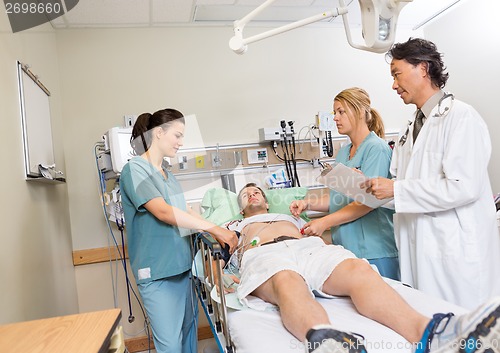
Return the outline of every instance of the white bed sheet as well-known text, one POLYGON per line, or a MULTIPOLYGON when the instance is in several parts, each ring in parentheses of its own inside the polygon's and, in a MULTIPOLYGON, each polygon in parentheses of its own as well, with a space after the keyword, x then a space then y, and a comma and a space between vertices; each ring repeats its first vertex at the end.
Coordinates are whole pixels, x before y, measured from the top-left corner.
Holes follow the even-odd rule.
MULTIPOLYGON (((230 333, 237 353, 251 353, 270 352, 289 353, 304 352, 304 344, 299 341, 284 328, 278 311, 260 311, 249 309, 242 310, 229 310, 228 319, 230 333)), ((340 298, 330 299, 316 298, 325 307, 333 326, 341 330, 359 333, 365 337, 366 348, 369 353, 388 353, 392 352, 405 353, 412 353, 412 347, 404 338, 388 328, 374 321, 362 316, 357 312, 349 298, 340 298)), ((405 298, 407 302, 420 312, 430 317, 437 312, 453 312, 457 315, 467 312, 467 310, 437 298, 432 297, 414 289, 404 286, 398 282, 388 280, 390 285, 405 298)))

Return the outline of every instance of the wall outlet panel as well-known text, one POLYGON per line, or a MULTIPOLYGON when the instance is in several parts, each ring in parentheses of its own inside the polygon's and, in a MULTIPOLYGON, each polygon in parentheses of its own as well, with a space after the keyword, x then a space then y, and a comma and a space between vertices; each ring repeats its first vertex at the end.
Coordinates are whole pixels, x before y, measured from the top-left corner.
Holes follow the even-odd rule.
POLYGON ((195 155, 195 165, 196 169, 204 169, 205 167, 205 156, 203 155, 195 155))
POLYGON ((219 150, 219 153, 215 152, 210 153, 211 166, 214 168, 221 168, 222 166, 222 162, 223 160, 222 155, 219 150))
POLYGON ((268 161, 268 153, 267 148, 260 148, 258 149, 251 149, 247 150, 247 159, 249 164, 267 163, 268 161))

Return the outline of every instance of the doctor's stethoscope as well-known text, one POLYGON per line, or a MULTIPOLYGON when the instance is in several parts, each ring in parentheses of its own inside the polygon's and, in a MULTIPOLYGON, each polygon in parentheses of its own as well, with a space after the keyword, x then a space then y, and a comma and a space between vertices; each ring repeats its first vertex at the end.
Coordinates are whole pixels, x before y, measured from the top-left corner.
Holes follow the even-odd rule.
MULTIPOLYGON (((437 112, 432 116, 434 117, 445 118, 448 114, 452 107, 455 98, 453 94, 451 93, 445 93, 440 99, 438 103, 437 110, 437 112), (449 104, 444 106, 443 108, 442 104, 449 98, 449 104)), ((413 123, 413 121, 409 121, 405 132, 401 137, 399 141, 399 145, 402 146, 406 143, 409 132, 410 127, 413 123)))

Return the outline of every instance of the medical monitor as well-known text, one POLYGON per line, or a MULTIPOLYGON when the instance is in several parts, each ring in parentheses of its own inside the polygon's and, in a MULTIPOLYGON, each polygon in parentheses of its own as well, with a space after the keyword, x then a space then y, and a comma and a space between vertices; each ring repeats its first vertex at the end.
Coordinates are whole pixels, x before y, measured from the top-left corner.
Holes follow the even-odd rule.
POLYGON ((130 140, 132 132, 132 127, 114 127, 107 131, 105 135, 105 141, 107 148, 109 148, 113 172, 117 174, 121 173, 124 166, 133 156, 133 150, 130 144, 130 140))

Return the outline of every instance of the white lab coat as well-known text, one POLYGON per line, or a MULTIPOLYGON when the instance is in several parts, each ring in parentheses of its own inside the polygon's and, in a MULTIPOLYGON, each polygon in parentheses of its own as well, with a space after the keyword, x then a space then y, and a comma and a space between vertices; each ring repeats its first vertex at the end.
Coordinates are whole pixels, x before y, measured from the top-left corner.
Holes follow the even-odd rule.
MULTIPOLYGON (((400 255, 402 281, 418 289, 470 309, 474 308, 491 296, 500 294, 500 238, 497 225, 495 208, 487 168, 491 152, 491 144, 487 126, 478 113, 469 105, 455 99, 452 107, 446 117, 436 117, 436 106, 422 128, 414 147, 411 124, 406 144, 396 144, 391 165, 391 172, 396 178, 394 185, 394 199, 395 203, 394 228, 400 255)), ((406 126, 400 136, 407 130, 406 126)))

